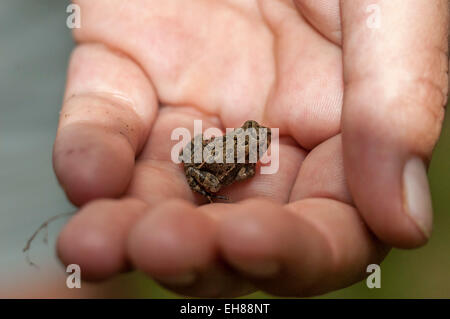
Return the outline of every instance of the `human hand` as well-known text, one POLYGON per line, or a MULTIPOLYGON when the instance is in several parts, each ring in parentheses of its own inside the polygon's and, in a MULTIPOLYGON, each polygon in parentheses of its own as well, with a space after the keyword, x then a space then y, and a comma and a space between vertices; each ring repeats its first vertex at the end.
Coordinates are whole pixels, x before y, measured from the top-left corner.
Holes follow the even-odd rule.
POLYGON ((69 199, 82 208, 63 229, 58 240, 58 253, 62 262, 80 264, 84 279, 105 279, 132 268, 139 269, 174 291, 195 296, 237 296, 261 289, 274 294, 304 296, 317 294, 344 287, 363 278, 368 264, 381 262, 391 245, 405 248, 415 247, 425 243, 431 231, 431 210, 425 168, 440 132, 447 95, 447 0, 389 0, 379 1, 381 22, 380 29, 371 29, 366 24, 368 5, 375 1, 302 0, 294 1, 181 1, 169 0, 138 2, 114 0, 80 0, 82 27, 74 32, 78 45, 71 58, 66 90, 54 152, 55 172, 69 199), (179 127, 193 128, 194 119, 201 119, 204 127, 239 127, 246 119, 254 119, 266 126, 280 128, 280 170, 274 175, 257 175, 253 179, 227 187, 224 191, 235 203, 203 205, 205 199, 189 190, 181 167, 170 160, 172 129, 179 127))

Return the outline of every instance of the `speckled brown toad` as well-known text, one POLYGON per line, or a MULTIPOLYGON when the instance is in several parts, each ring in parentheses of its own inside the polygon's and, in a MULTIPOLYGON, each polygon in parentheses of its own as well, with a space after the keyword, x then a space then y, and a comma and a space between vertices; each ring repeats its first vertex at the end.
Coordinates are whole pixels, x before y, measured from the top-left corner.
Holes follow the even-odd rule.
POLYGON ((180 153, 180 158, 184 165, 184 171, 189 185, 192 190, 199 193, 208 198, 210 202, 215 198, 228 200, 228 197, 216 195, 222 187, 227 186, 237 181, 245 180, 254 176, 255 172, 256 163, 266 151, 270 144, 271 138, 271 133, 270 128, 259 125, 256 121, 250 120, 244 123, 242 127, 236 129, 230 132, 225 135, 204 140, 202 135, 195 136, 180 153), (195 159, 199 159, 198 154, 195 158, 196 151, 204 155, 196 163, 195 159))

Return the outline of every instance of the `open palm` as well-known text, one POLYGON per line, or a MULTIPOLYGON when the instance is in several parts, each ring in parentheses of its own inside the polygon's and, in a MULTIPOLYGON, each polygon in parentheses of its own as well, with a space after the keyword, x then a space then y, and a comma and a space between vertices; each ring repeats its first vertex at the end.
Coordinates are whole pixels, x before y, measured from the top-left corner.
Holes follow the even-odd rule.
MULTIPOLYGON (((54 153, 54 164, 58 179, 72 202, 83 207, 62 231, 58 243, 58 253, 63 262, 80 264, 85 279, 105 279, 132 268, 140 269, 171 289, 187 295, 210 296, 238 296, 259 288, 275 294, 304 296, 321 293, 351 284, 363 277, 369 264, 381 262, 388 250, 388 245, 411 247, 424 244, 431 229, 431 210, 427 193, 426 176, 418 158, 427 159, 439 134, 446 94, 446 65, 435 63, 421 81, 415 80, 432 54, 440 56, 445 45, 439 37, 414 59, 400 63, 396 58, 420 43, 409 41, 409 25, 397 25, 393 32, 389 23, 398 23, 402 1, 385 5, 384 28, 374 31, 365 25, 366 4, 349 1, 228 0, 154 1, 80 0, 82 27, 74 32, 79 45, 72 54, 65 97, 54 153), (250 118, 266 126, 280 128, 279 171, 271 175, 257 175, 251 180, 234 184, 222 191, 234 202, 203 205, 206 200, 188 188, 182 167, 171 161, 172 131, 179 127, 193 128, 194 120, 202 120, 203 127, 234 128, 250 118), (413 207, 405 206, 403 167, 412 154, 416 196, 425 198, 413 207), (383 48, 388 37, 406 38, 387 53, 383 48), (411 80, 398 70, 409 69, 411 80), (408 101, 407 109, 392 106, 408 101)), ((425 7, 424 1, 416 1, 417 10, 426 10, 445 25, 447 19, 440 8, 425 7)))

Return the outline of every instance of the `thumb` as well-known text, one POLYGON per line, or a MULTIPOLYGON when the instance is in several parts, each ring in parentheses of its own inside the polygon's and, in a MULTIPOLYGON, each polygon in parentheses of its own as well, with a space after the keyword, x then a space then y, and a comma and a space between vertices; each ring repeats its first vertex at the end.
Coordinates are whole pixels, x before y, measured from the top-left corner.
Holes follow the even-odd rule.
POLYGON ((396 247, 409 248, 424 244, 430 236, 432 225, 432 208, 426 170, 433 148, 440 134, 448 88, 448 0, 409 0, 349 1, 341 0, 341 16, 343 32, 343 51, 345 91, 342 124, 345 169, 349 187, 355 202, 369 227, 383 241, 396 247))

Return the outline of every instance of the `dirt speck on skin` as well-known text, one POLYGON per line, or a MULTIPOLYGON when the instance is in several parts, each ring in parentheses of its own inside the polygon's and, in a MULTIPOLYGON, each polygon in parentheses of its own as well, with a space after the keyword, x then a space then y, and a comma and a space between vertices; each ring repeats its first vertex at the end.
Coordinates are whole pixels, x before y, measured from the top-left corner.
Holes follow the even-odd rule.
POLYGON ((125 133, 121 130, 119 130, 119 134, 123 135, 124 137, 128 139, 128 136, 125 134, 127 133, 125 133))

